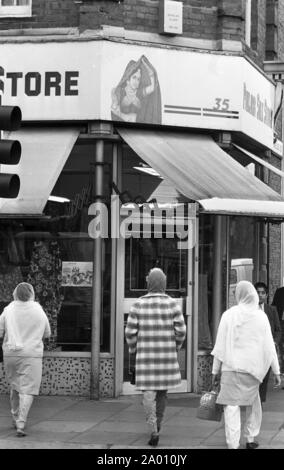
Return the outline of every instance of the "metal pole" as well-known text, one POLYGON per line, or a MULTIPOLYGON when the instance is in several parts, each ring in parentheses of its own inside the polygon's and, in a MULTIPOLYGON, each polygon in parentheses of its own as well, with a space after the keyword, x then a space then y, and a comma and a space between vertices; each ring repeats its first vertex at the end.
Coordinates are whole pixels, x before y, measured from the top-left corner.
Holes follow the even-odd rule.
POLYGON ((222 216, 218 215, 215 216, 214 237, 214 244, 213 279, 213 305, 212 326, 213 344, 215 341, 218 327, 222 311, 222 216))
MULTIPOLYGON (((92 317, 91 340, 91 370, 90 393, 90 400, 99 400, 99 386, 100 364, 100 321, 101 317, 102 295, 102 245, 103 241, 101 237, 94 238, 93 261, 93 278, 92 301, 92 317)), ((95 166, 95 180, 94 185, 96 202, 103 202, 103 197, 104 161, 104 141, 99 139, 96 143, 95 166)))

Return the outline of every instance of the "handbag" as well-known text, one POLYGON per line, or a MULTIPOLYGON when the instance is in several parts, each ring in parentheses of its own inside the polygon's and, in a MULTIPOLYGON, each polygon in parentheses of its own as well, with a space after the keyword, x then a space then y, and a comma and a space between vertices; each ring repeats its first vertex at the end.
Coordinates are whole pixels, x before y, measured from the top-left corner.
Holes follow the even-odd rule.
POLYGON ((218 394, 216 390, 209 391, 203 392, 201 397, 199 406, 197 410, 197 417, 200 419, 214 421, 221 421, 223 408, 222 405, 217 404, 216 401, 218 394))

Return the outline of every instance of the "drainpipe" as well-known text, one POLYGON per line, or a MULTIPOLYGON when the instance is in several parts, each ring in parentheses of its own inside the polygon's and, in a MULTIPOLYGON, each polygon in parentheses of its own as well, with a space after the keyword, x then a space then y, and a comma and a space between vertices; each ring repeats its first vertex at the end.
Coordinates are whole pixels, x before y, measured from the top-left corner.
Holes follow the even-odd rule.
MULTIPOLYGON (((101 237, 94 238, 93 257, 93 277, 92 300, 92 317, 91 340, 91 363, 90 398, 92 400, 99 400, 99 387, 100 365, 100 324, 102 300, 102 257, 103 241, 101 237)), ((95 159, 95 178, 94 185, 96 202, 103 202, 103 190, 104 168, 104 140, 96 140, 95 159)))

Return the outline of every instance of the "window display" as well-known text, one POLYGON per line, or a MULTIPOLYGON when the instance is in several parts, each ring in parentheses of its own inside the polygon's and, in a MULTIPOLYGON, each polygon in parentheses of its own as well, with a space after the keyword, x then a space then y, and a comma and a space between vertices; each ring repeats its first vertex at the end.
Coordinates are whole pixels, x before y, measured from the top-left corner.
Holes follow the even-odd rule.
MULTIPOLYGON (((94 199, 93 189, 94 169, 94 146, 75 146, 66 163, 57 181, 41 217, 31 218, 0 219, 0 311, 12 300, 12 292, 18 283, 24 281, 31 283, 35 289, 36 300, 40 302, 49 319, 52 332, 50 340, 46 342, 45 349, 52 351, 91 351, 91 332, 93 268, 93 239, 89 238, 88 229, 89 220, 88 208, 94 199)), ((110 351, 110 295, 111 245, 106 239, 104 248, 103 273, 104 289, 101 325, 101 350, 106 352, 110 351)), ((110 159, 111 149, 106 146, 105 180, 106 184, 105 193, 110 195, 109 182, 111 171, 110 159)))

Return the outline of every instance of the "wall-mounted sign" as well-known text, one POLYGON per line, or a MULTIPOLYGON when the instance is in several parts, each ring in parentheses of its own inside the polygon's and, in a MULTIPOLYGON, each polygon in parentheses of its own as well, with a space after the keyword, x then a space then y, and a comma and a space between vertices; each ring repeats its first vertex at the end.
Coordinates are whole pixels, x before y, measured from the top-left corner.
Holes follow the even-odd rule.
POLYGON ((178 35, 183 33, 183 3, 180 1, 164 0, 160 0, 159 7, 159 33, 161 34, 178 35))
POLYGON ((103 120, 153 124, 199 129, 211 129, 242 132, 267 147, 281 154, 282 148, 277 141, 277 149, 274 140, 276 87, 268 78, 243 57, 191 51, 151 47, 98 40, 85 42, 0 44, 0 66, 3 70, 0 80, 4 86, 3 104, 20 105, 24 121, 70 121, 103 120))

